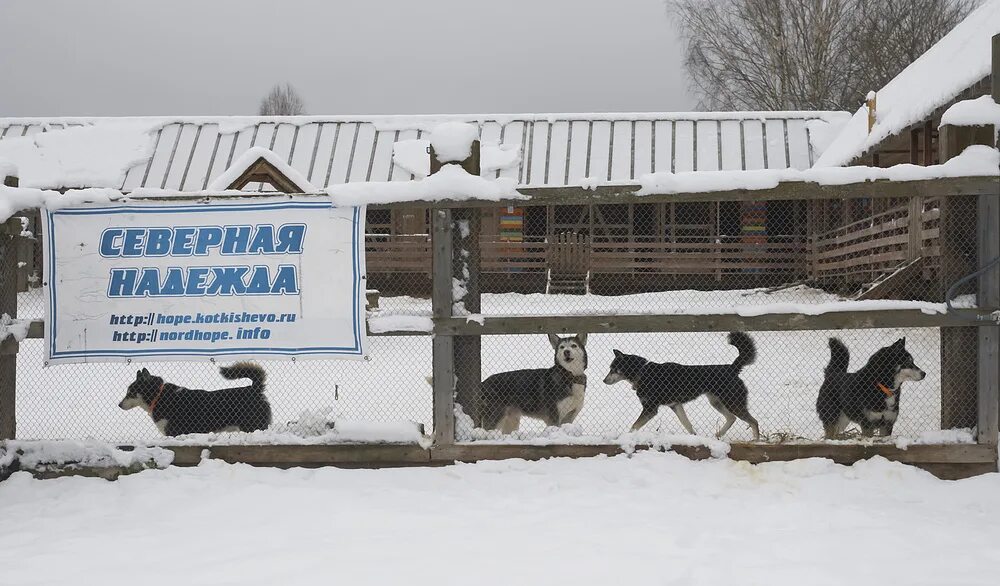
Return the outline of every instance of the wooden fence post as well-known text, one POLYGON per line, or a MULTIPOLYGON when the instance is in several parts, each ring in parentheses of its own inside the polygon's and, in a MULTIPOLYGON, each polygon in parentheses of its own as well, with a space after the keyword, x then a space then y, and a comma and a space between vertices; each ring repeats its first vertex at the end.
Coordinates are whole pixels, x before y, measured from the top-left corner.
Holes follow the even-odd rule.
MULTIPOLYGON (((998 441, 998 423, 1000 419, 1000 328, 993 325, 978 328, 978 411, 977 426, 979 443, 996 445, 998 441)), ((979 196, 977 206, 979 244, 977 252, 980 268, 1000 256, 1000 202, 996 194, 979 196)), ((1000 266, 995 266, 980 276, 978 284, 978 307, 995 308, 1000 307, 1000 266)), ((991 93, 994 101, 1000 100, 1000 34, 992 37, 992 68, 991 93)), ((995 145, 997 128, 993 128, 995 145)))
POLYGON ((908 204, 908 234, 907 261, 912 261, 922 256, 923 240, 923 215, 924 201, 922 197, 914 196, 909 199, 908 204))
MULTIPOLYGON (((464 208, 455 211, 453 234, 453 278, 464 283, 465 294, 461 300, 454 301, 464 303, 465 311, 470 314, 477 314, 481 312, 480 272, 481 268, 480 234, 481 230, 481 211, 474 208, 464 208)), ((456 401, 468 416, 478 413, 481 379, 481 338, 477 336, 459 336, 454 339, 456 391, 456 401)))
MULTIPOLYGON (((454 411, 455 397, 454 338, 449 335, 433 334, 432 341, 433 404, 434 441, 438 445, 452 445, 455 439, 455 422, 454 411)), ((452 277, 452 215, 450 209, 431 210, 432 240, 432 310, 434 319, 451 317, 453 300, 452 277)))
MULTIPOLYGON (((20 231, 20 220, 13 218, 1 226, 0 232, 0 315, 6 314, 12 318, 17 318, 17 303, 18 243, 20 231)), ((0 347, 0 440, 16 439, 16 363, 18 346, 17 341, 5 339, 0 347)), ((15 187, 19 184, 16 177, 5 177, 3 182, 4 186, 15 187)))

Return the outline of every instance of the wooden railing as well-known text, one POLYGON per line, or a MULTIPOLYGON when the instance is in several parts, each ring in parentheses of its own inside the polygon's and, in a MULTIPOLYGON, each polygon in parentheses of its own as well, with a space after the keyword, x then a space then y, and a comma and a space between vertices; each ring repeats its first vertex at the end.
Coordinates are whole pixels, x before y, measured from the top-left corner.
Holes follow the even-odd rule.
POLYGON ((636 238, 630 241, 618 241, 598 238, 593 240, 591 270, 600 273, 716 274, 736 274, 750 271, 772 273, 805 273, 807 257, 806 241, 804 237, 777 236, 768 238, 766 243, 744 243, 740 237, 715 237, 687 238, 674 242, 664 241, 651 238, 636 238))
POLYGON ((858 283, 870 281, 890 271, 907 261, 921 256, 924 260, 924 269, 928 274, 936 271, 940 264, 939 228, 940 210, 936 200, 923 201, 918 198, 915 204, 898 206, 855 222, 814 236, 811 258, 810 276, 823 281, 835 280, 843 282, 858 283), (916 234, 911 233, 911 222, 918 213, 920 219, 916 234))
MULTIPOLYGON (((764 244, 742 242, 739 237, 689 237, 673 242, 657 240, 652 237, 638 237, 624 241, 603 237, 590 239, 588 255, 582 256, 591 272, 621 274, 636 273, 676 275, 685 274, 737 274, 750 271, 774 274, 804 274, 807 266, 807 245, 805 237, 771 236, 764 244)), ((521 242, 506 242, 484 239, 480 242, 482 271, 488 273, 527 272, 541 272, 560 261, 554 255, 553 245, 543 240, 532 240, 521 242)), ((431 246, 429 237, 419 239, 407 236, 403 241, 370 235, 366 243, 368 272, 416 272, 429 274, 431 270, 431 246)))

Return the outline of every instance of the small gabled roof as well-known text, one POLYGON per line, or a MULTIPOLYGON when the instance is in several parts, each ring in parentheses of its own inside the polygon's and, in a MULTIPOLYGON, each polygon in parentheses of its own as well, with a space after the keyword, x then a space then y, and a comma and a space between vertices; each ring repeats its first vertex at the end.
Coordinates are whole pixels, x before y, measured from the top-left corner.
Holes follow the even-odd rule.
POLYGON ((842 166, 848 164, 885 140, 932 116, 937 109, 947 104, 989 75, 991 70, 991 38, 1000 31, 1000 0, 988 0, 882 88, 876 91, 876 123, 868 133, 867 107, 862 105, 817 161, 817 166, 842 166))

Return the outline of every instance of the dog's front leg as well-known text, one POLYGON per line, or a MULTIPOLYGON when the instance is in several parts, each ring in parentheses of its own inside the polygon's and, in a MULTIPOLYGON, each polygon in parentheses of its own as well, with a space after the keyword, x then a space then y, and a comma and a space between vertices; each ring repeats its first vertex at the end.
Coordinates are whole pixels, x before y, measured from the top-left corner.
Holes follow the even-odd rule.
POLYGON ((659 405, 644 406, 642 411, 632 426, 631 431, 636 431, 643 427, 647 423, 657 414, 659 405))
POLYGON ((695 436, 695 432, 687 416, 682 403, 676 403, 671 406, 682 426, 691 434, 695 436))

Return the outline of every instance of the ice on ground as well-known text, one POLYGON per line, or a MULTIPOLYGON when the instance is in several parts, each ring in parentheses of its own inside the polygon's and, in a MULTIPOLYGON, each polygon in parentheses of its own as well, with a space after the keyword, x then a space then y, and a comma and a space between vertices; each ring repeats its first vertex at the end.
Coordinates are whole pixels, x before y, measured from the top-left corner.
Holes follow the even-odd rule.
POLYGON ((878 458, 843 467, 823 458, 754 465, 722 459, 694 462, 676 454, 641 452, 629 457, 501 461, 443 467, 371 470, 258 468, 209 460, 197 467, 147 471, 111 482, 79 477, 40 481, 20 472, 0 484, 0 552, 1 582, 21 586, 52 586, 99 582, 104 586, 160 585, 237 583, 247 586, 335 581, 352 585, 501 585, 557 582, 582 586, 613 583, 706 585, 745 584, 833 586, 861 581, 881 584, 993 586, 999 561, 1000 474, 959 481, 942 481, 921 470, 878 458))

